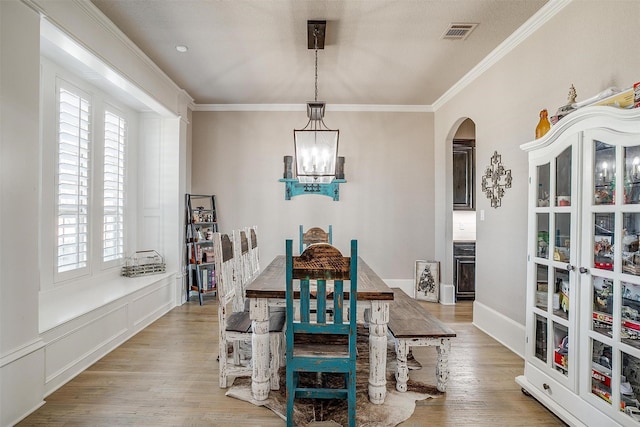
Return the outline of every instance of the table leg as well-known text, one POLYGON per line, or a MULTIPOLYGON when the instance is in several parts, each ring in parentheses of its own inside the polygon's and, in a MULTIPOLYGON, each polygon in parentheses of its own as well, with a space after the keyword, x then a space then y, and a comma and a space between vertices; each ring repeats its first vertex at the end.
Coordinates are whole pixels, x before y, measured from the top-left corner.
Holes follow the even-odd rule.
POLYGON ((448 359, 450 351, 450 340, 447 338, 443 338, 439 346, 437 346, 438 359, 436 367, 437 389, 442 392, 445 392, 449 376, 448 359))
POLYGON ((252 395, 255 400, 262 401, 268 399, 270 388, 270 350, 269 327, 269 318, 268 299, 260 298, 252 298, 250 302, 250 317, 252 321, 252 395))
POLYGON ((383 404, 386 396, 386 371, 387 349, 387 326, 389 318, 389 303, 386 301, 371 301, 369 332, 370 366, 369 385, 368 389, 370 401, 374 404, 383 404))

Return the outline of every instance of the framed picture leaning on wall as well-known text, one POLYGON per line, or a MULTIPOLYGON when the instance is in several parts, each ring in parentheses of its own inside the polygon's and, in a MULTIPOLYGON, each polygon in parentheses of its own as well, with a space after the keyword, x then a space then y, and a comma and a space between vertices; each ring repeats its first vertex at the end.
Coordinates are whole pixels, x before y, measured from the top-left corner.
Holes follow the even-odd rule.
POLYGON ((424 300, 432 302, 439 302, 440 273, 438 261, 434 261, 416 260, 414 274, 415 282, 415 299, 424 300))

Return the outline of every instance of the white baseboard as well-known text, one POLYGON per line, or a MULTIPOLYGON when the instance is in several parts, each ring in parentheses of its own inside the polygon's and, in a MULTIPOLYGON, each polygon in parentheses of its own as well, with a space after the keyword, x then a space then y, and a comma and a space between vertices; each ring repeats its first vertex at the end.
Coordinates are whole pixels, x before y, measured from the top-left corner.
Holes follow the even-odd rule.
POLYGON ((525 347, 525 326, 516 322, 493 309, 477 301, 474 301, 473 312, 473 324, 478 328, 502 344, 524 359, 525 347))
POLYGON ((2 380, 0 384, 2 397, 0 401, 0 426, 5 427, 12 426, 44 404, 43 395, 43 381, 45 365, 45 348, 40 340, 35 340, 18 349, 14 349, 2 358, 2 365, 0 369, 0 376, 2 380))

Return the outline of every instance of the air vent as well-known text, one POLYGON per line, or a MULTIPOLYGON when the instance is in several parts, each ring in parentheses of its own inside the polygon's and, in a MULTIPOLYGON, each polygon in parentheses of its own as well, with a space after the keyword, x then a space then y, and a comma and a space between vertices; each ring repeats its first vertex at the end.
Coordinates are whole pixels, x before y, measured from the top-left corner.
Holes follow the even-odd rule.
POLYGON ((451 23, 442 35, 442 39, 451 40, 465 40, 473 30, 478 24, 476 23, 451 23))

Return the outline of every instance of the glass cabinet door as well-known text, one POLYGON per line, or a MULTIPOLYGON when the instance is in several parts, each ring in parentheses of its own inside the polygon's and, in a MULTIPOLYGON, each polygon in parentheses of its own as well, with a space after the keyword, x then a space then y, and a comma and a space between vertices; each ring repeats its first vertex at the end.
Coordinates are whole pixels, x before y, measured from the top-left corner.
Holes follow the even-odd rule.
POLYGON ((590 165, 592 169, 586 168, 583 200, 587 201, 581 212, 582 229, 581 266, 586 268, 580 279, 589 283, 589 291, 580 296, 588 312, 589 324, 585 338, 587 342, 579 356, 591 361, 590 370, 579 372, 583 396, 594 405, 607 413, 622 424, 627 425, 630 418, 640 422, 640 355, 640 253, 639 249, 640 227, 640 138, 609 132, 603 129, 597 129, 584 134, 585 166, 590 165))
POLYGON ((534 328, 531 332, 534 341, 530 345, 530 354, 538 367, 553 376, 558 381, 570 387, 576 387, 573 383, 577 366, 576 360, 577 348, 575 344, 576 335, 572 332, 577 304, 577 289, 573 284, 576 274, 572 269, 577 252, 574 247, 575 220, 574 216, 577 209, 575 201, 572 197, 576 180, 573 168, 576 152, 571 145, 552 155, 532 170, 532 184, 531 195, 534 199, 535 214, 532 218, 535 236, 532 235, 533 275, 530 279, 534 282, 531 309, 534 328))

